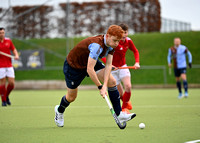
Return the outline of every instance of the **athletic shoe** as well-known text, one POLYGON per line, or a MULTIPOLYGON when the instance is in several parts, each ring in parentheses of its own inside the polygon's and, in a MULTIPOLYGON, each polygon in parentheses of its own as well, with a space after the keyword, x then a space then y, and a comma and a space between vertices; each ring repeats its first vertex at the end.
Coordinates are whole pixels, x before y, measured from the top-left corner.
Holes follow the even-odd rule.
POLYGON ((7 102, 6 100, 7 105, 11 105, 11 101, 10 103, 9 97, 7 97, 7 102))
POLYGON ((182 93, 179 93, 178 99, 182 99, 184 97, 182 93))
POLYGON ((125 109, 122 109, 122 113, 123 112, 127 114, 130 114, 130 112, 127 108, 123 108, 125 109))
POLYGON ((128 101, 127 104, 126 108, 129 110, 132 110, 132 105, 130 101, 128 101))
POLYGON ((188 92, 185 92, 185 96, 183 97, 188 98, 188 92))
POLYGON ((122 107, 123 109, 127 108, 128 110, 132 110, 132 105, 130 101, 126 102, 127 103, 123 102, 122 107))
POLYGON ((59 105, 56 105, 55 108, 55 122, 58 127, 63 127, 64 125, 64 117, 63 113, 59 113, 58 110, 59 105))
POLYGON ((121 111, 118 117, 118 118, 121 124, 122 123, 126 122, 134 118, 136 115, 137 114, 133 113, 128 114, 121 111))
POLYGON ((2 104, 2 106, 7 106, 6 101, 3 101, 2 104))

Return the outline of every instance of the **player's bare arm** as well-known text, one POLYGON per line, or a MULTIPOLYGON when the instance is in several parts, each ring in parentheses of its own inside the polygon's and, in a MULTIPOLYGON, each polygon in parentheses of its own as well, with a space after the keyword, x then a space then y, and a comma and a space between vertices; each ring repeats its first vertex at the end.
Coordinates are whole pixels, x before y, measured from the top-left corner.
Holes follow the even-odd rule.
POLYGON ((15 60, 18 60, 19 59, 19 55, 16 49, 15 50, 14 48, 13 53, 15 56, 15 60))
POLYGON ((130 46, 130 50, 132 50, 135 58, 135 62, 136 61, 134 65, 135 69, 139 69, 140 68, 139 59, 139 54, 138 50, 134 44, 132 40, 129 40, 130 46))
POLYGON ((104 81, 102 89, 100 90, 100 94, 104 97, 106 95, 107 95, 108 79, 109 80, 110 75, 112 67, 112 58, 113 56, 109 54, 108 54, 105 66, 104 72, 103 75, 104 73, 103 80, 104 81))
POLYGON ((87 72, 89 75, 91 79, 95 84, 96 86, 100 86, 101 84, 101 82, 100 82, 94 69, 95 63, 96 65, 96 60, 90 57, 88 58, 87 71, 87 72))
POLYGON ((112 67, 112 61, 113 55, 109 54, 108 54, 105 66, 104 77, 104 82, 103 86, 106 87, 107 87, 108 82, 112 67))

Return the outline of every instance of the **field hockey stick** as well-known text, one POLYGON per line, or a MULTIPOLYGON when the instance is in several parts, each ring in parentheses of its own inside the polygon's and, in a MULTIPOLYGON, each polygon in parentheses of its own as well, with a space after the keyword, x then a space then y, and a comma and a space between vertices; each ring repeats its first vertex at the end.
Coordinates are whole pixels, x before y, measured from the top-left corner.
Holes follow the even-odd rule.
POLYGON ((10 58, 13 58, 14 60, 14 56, 8 54, 0 51, 0 54, 6 56, 10 58))
POLYGON ((129 66, 125 67, 116 67, 119 69, 136 69, 136 67, 134 66, 129 66))
POLYGON ((112 70, 123 69, 138 69, 134 66, 128 66, 124 67, 112 67, 112 70))
POLYGON ((122 125, 120 122, 111 104, 107 96, 105 94, 105 99, 108 105, 112 115, 113 115, 113 116, 115 120, 115 121, 120 129, 124 129, 126 127, 126 123, 125 121, 122 125))

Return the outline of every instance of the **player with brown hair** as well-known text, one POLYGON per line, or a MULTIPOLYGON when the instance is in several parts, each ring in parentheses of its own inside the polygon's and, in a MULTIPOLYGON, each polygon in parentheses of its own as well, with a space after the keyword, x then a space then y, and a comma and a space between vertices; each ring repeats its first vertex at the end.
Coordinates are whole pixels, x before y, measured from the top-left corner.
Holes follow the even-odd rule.
MULTIPOLYGON (((140 68, 139 59, 139 54, 138 50, 131 39, 128 36, 128 25, 123 23, 122 22, 119 26, 122 28, 125 34, 124 35, 120 41, 118 46, 115 48, 115 52, 113 56, 113 60, 112 65, 116 67, 127 67, 125 56, 128 49, 132 51, 134 55, 135 62, 134 65, 135 69, 139 69, 140 68)), ((129 69, 118 69, 111 72, 115 79, 116 79, 118 91, 119 91, 120 97, 123 102, 122 107, 122 111, 128 113, 130 113, 129 109, 130 110, 132 109, 132 105, 130 101, 131 93, 131 86, 132 88, 131 81, 131 75, 129 69), (121 83, 122 82, 124 86, 124 91, 121 83)), ((106 62, 106 58, 102 58, 102 62, 106 62)))

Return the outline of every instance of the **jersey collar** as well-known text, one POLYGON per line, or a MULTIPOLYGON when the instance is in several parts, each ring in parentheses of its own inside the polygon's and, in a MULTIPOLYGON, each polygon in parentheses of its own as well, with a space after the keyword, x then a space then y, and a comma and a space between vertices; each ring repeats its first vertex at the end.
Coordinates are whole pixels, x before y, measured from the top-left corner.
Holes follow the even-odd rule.
POLYGON ((104 35, 104 43, 107 48, 112 48, 110 47, 106 44, 106 35, 104 35))
POLYGON ((122 44, 127 43, 127 38, 126 36, 125 41, 122 40, 121 39, 119 43, 122 44))

